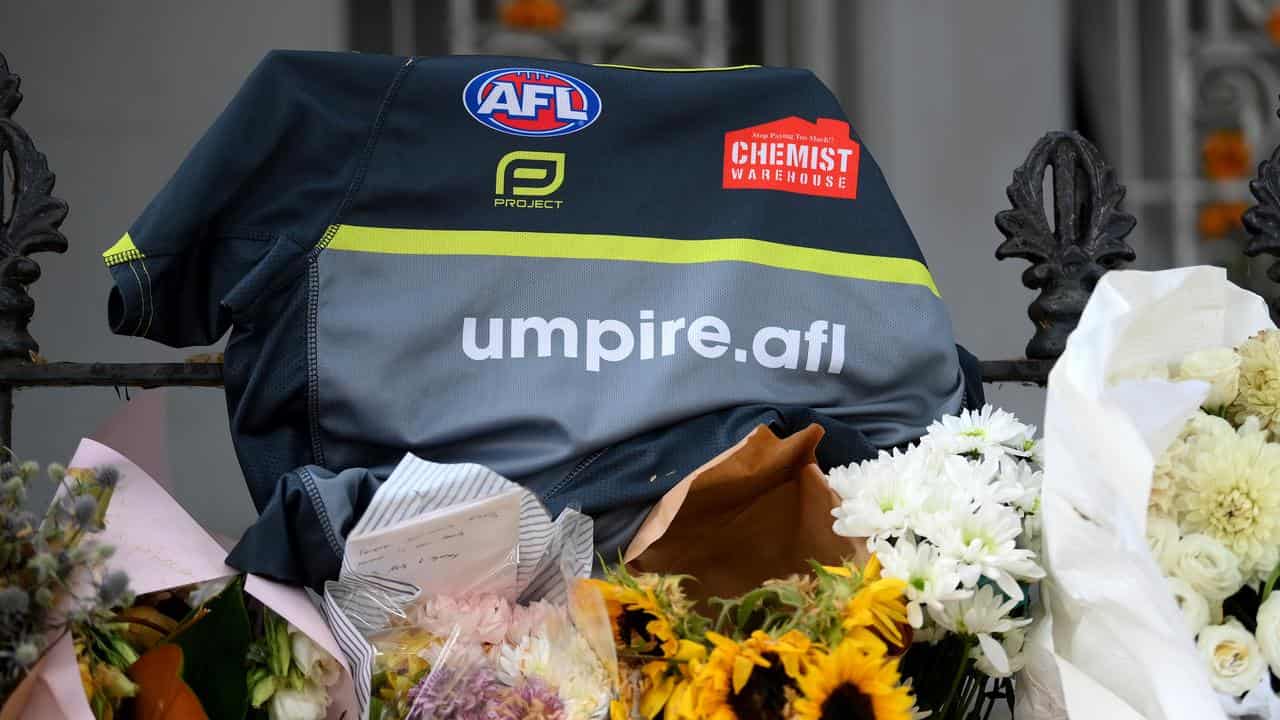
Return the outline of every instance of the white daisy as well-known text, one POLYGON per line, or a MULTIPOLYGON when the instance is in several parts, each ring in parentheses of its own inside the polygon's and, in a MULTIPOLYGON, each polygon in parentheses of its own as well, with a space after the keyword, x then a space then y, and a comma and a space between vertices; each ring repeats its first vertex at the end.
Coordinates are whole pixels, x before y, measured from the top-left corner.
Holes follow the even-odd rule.
POLYGON ((1008 661, 1003 670, 995 666, 991 659, 981 647, 975 648, 970 655, 976 660, 976 668, 989 677, 996 678, 1008 677, 1022 670, 1027 665, 1027 659, 1024 650, 1026 638, 1026 631, 1021 628, 1016 628, 1004 633, 1000 639, 1000 645, 1008 661))
POLYGON ((1025 490, 1014 476, 1001 472, 1002 463, 1000 458, 994 457, 982 460, 970 460, 962 456, 951 455, 943 462, 939 485, 950 486, 956 491, 950 499, 953 503, 961 495, 968 496, 972 507, 997 504, 1004 505, 1013 504, 1025 494, 1025 490))
POLYGON ((1030 624, 1031 618, 1010 618, 1010 612, 1019 604, 1015 599, 1003 600, 991 585, 983 585, 968 598, 952 603, 946 603, 941 610, 930 609, 930 615, 940 626, 953 633, 963 636, 975 637, 990 666, 1001 673, 1010 673, 1012 667, 1009 656, 1004 647, 992 635, 1007 633, 1030 624))
POLYGON ((1033 440, 1035 428, 1022 423, 1012 414, 985 404, 980 411, 965 410, 956 416, 946 416, 930 425, 927 430, 929 440, 946 452, 959 455, 993 457, 1007 454, 1026 456, 1030 454, 1035 444, 1033 440))
POLYGON ((960 589, 960 579, 955 561, 938 553, 936 547, 927 542, 916 542, 913 536, 909 533, 893 542, 881 541, 874 545, 874 551, 882 566, 882 576, 900 579, 906 582, 908 620, 914 629, 922 628, 924 620, 923 606, 941 610, 943 603, 959 600, 967 596, 970 592, 960 589))
POLYGON ((942 554, 957 560, 961 581, 965 587, 971 588, 976 586, 980 577, 984 576, 994 581, 1007 596, 1020 601, 1024 595, 1017 580, 1037 580, 1044 577, 1045 571, 1036 563, 1034 551, 1017 546, 1023 527, 1016 511, 1001 505, 984 505, 975 510, 959 507, 923 518, 921 524, 921 534, 937 545, 942 554))
POLYGON ((906 453, 896 451, 891 454, 882 452, 879 458, 856 465, 833 468, 828 475, 829 484, 843 499, 841 505, 833 510, 835 533, 851 537, 881 537, 901 534, 907 529, 926 501, 928 493, 924 480, 926 476, 914 466, 923 459, 911 457, 913 451, 906 453))

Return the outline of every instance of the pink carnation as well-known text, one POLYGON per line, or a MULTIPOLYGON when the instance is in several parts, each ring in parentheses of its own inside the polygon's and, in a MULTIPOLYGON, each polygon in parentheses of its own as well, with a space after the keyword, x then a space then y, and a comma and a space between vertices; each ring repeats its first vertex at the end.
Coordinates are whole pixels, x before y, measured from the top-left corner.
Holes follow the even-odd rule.
POLYGON ((506 637, 512 620, 512 606, 505 600, 492 594, 467 598, 455 598, 447 596, 435 596, 428 599, 417 608, 416 624, 439 637, 449 637, 455 626, 461 630, 460 641, 467 643, 484 643, 494 645, 502 643, 506 637))

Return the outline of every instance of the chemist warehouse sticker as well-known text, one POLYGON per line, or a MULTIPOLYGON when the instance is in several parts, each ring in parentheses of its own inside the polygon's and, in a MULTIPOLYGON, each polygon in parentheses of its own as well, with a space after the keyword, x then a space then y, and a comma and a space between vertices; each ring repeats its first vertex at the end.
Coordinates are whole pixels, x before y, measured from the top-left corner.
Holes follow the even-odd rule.
POLYGON ((856 197, 860 150, 860 145, 851 139, 849 123, 820 117, 815 124, 794 116, 767 123, 726 133, 723 166, 723 189, 764 189, 836 198, 852 199, 856 197))

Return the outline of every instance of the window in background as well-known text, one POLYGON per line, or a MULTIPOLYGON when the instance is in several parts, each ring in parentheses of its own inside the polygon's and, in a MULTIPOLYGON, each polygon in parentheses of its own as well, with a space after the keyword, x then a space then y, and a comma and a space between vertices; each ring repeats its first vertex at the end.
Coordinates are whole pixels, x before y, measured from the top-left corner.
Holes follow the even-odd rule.
POLYGON ((352 0, 348 5, 351 49, 407 55, 430 55, 447 53, 509 55, 657 67, 720 66, 760 62, 763 41, 761 29, 761 0, 489 0, 420 1, 416 0, 352 0))
POLYGON ((1097 141, 1129 189, 1127 206, 1140 220, 1133 240, 1143 267, 1213 264, 1225 266, 1234 282, 1275 297, 1275 286, 1265 279, 1266 258, 1250 261, 1241 254, 1247 239, 1239 217, 1254 202, 1247 187, 1259 164, 1280 141, 1280 119, 1275 115, 1280 86, 1280 5, 1266 0, 1115 0, 1105 3, 1072 3, 1080 129, 1097 141))

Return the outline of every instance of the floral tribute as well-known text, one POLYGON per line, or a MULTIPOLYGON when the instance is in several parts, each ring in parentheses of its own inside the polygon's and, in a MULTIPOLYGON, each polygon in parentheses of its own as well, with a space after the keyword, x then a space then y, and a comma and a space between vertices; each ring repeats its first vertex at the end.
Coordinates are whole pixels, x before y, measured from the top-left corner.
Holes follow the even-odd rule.
POLYGON ((1280 684, 1280 596, 1273 593, 1280 571, 1280 331, 1266 329, 1234 348, 1213 348, 1190 354, 1171 366, 1162 364, 1139 370, 1140 377, 1207 382, 1210 391, 1200 410, 1185 423, 1177 437, 1158 460, 1152 478, 1147 533, 1152 552, 1195 640, 1213 688, 1227 699, 1227 708, 1243 696, 1257 696, 1263 708, 1274 698, 1273 684, 1280 684))
POLYGON ((1012 705, 1012 675, 1024 666, 1023 644, 1031 618, 1029 591, 1044 574, 1036 555, 1041 473, 1035 429, 990 406, 940 420, 917 444, 854 466, 832 469, 828 481, 843 501, 834 512, 836 533, 866 539, 871 555, 865 565, 815 566, 810 574, 772 580, 737 598, 712 600, 719 610, 709 617, 685 598, 681 585, 694 579, 673 575, 633 575, 619 567, 593 583, 606 599, 619 659, 620 695, 611 708, 614 720, 707 718, 713 720, 873 718, 877 720, 981 717, 1002 700, 1012 705))
POLYGON ((737 598, 714 600, 720 609, 714 621, 700 613, 680 590, 685 577, 653 574, 632 575, 622 566, 610 570, 603 580, 589 580, 605 598, 618 652, 620 694, 610 707, 612 720, 644 718, 731 720, 757 718, 909 720, 916 711, 912 689, 899 670, 900 657, 911 642, 903 580, 884 578, 874 556, 862 569, 851 562, 837 566, 815 566, 812 573, 774 580, 737 598))
POLYGON ((411 608, 400 624, 369 638, 376 651, 370 719, 375 720, 584 720, 607 714, 612 686, 606 668, 570 616, 567 606, 540 601, 521 606, 493 594, 462 598, 436 596, 411 608))
POLYGON ((340 678, 341 666, 330 654, 244 590, 244 578, 235 576, 191 586, 143 595, 111 615, 73 628, 77 661, 94 716, 100 720, 116 718, 264 718, 271 720, 319 720, 326 717, 330 705, 329 690, 340 678))

